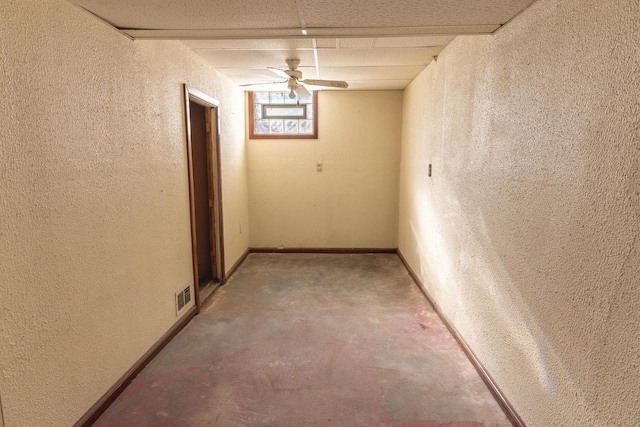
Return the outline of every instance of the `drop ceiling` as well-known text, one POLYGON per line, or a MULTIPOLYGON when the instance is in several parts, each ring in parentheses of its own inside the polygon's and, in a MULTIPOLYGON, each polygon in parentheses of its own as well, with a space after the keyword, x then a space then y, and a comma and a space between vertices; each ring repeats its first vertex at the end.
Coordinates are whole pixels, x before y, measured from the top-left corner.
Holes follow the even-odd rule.
MULTIPOLYGON (((286 69, 285 59, 298 58, 304 78, 348 81, 349 89, 367 90, 404 89, 457 35, 491 34, 529 6, 535 0, 417 0, 395 1, 373 0, 182 0, 69 0, 136 40, 179 40, 238 85, 275 82, 282 80, 266 68, 271 67, 286 69)), ((247 89, 256 89, 262 86, 243 86, 247 89)))

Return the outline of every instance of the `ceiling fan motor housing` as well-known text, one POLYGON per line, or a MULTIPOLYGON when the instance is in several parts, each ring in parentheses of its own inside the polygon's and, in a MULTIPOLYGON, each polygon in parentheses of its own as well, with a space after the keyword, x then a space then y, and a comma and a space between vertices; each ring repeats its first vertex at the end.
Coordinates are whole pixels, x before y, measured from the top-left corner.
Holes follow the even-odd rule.
POLYGON ((300 60, 298 59, 287 59, 286 62, 288 66, 291 70, 296 70, 300 63, 300 60))
POLYGON ((289 69, 291 70, 284 70, 285 73, 291 77, 297 79, 301 79, 302 75, 302 72, 298 70, 293 70, 289 69))

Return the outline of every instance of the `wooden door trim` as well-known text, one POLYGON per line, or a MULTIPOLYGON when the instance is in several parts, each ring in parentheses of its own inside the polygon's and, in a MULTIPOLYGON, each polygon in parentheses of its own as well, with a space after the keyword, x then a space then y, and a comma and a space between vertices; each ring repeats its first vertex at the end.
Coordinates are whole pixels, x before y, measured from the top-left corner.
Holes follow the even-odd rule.
POLYGON ((211 115, 211 122, 215 121, 215 134, 211 133, 212 137, 215 137, 215 155, 216 165, 213 175, 216 194, 217 204, 217 221, 216 230, 218 237, 219 246, 217 255, 220 260, 220 283, 225 284, 227 277, 225 271, 224 236, 223 217, 222 188, 222 183, 221 164, 222 160, 220 146, 221 137, 220 128, 220 110, 218 105, 214 109, 210 110, 212 114, 211 115))
POLYGON ((192 156, 192 139, 190 113, 190 101, 207 108, 207 120, 217 120, 215 137, 212 132, 207 132, 207 145, 214 147, 216 155, 214 168, 209 168, 210 181, 214 178, 216 188, 210 188, 215 194, 217 214, 210 226, 216 228, 215 232, 217 237, 216 242, 211 243, 218 246, 218 256, 220 260, 220 279, 223 284, 225 280, 224 243, 222 207, 221 164, 220 146, 219 101, 184 83, 184 99, 188 173, 189 189, 189 202, 191 229, 193 281, 194 285, 195 304, 199 313, 201 305, 199 287, 198 263, 196 231, 195 196, 192 156))
MULTIPOLYGON (((209 221, 210 225, 209 230, 210 249, 209 254, 209 260, 211 264, 212 279, 220 278, 221 274, 218 267, 216 256, 218 252, 217 235, 217 226, 215 222, 217 219, 217 210, 214 204, 217 200, 217 192, 214 188, 216 171, 215 173, 213 161, 207 161, 207 170, 208 202, 209 221)), ((214 148, 213 148, 212 125, 212 116, 214 115, 211 108, 205 108, 206 155, 208 159, 213 160, 214 148)))

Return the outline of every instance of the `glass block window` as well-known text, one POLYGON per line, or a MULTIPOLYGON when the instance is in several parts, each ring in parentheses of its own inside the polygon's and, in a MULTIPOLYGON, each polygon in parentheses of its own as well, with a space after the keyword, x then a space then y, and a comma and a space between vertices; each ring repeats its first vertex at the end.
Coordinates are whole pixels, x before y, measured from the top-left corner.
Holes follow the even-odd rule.
POLYGON ((317 92, 312 92, 312 96, 304 98, 297 96, 291 100, 288 91, 273 91, 271 92, 248 92, 249 106, 249 133, 251 139, 317 139, 317 92))

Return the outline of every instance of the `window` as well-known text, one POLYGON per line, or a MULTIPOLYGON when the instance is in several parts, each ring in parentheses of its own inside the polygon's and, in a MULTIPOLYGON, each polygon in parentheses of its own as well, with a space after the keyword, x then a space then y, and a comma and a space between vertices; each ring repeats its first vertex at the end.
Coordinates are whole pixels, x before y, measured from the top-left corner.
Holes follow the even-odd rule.
POLYGON ((249 106, 249 134, 251 139, 317 139, 317 92, 313 91, 311 96, 304 98, 297 96, 293 99, 289 98, 289 91, 274 91, 270 92, 248 92, 249 106))

